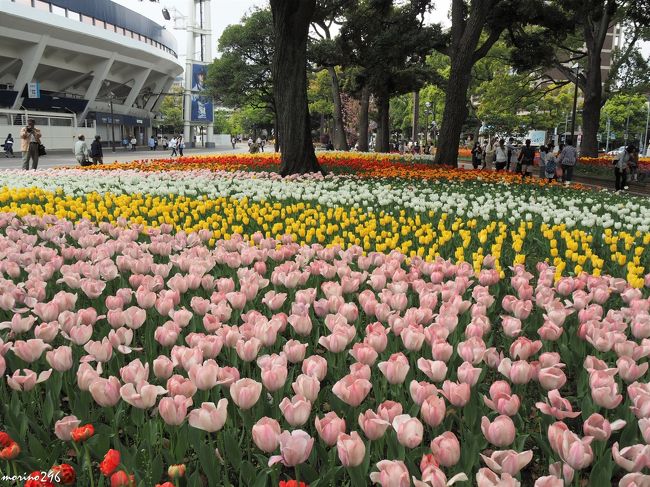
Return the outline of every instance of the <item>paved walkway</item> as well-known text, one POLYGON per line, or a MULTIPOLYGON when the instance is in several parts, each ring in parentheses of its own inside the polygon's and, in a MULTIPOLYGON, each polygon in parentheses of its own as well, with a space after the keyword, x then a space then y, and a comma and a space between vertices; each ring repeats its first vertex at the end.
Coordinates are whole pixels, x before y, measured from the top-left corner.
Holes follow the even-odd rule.
MULTIPOLYGON (((160 150, 154 151, 146 150, 126 151, 120 148, 116 148, 116 152, 113 153, 110 148, 104 148, 104 163, 121 162, 128 162, 136 160, 155 158, 168 158, 172 151, 166 151, 160 150)), ((65 165, 77 165, 73 155, 66 151, 53 151, 39 159, 39 168, 45 169, 65 165)), ((246 143, 239 143, 233 151, 232 146, 224 146, 208 149, 203 148, 187 149, 184 150, 184 155, 189 156, 205 154, 226 153, 248 153, 248 147, 246 143)), ((19 169, 23 166, 19 151, 14 158, 6 158, 0 154, 0 170, 13 169, 19 169)))

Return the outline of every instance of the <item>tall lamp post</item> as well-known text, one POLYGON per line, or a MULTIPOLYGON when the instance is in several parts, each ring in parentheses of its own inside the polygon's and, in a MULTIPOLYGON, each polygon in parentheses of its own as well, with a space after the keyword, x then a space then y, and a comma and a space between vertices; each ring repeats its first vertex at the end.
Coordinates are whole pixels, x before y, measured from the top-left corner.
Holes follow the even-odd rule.
POLYGON ((110 109, 111 115, 111 138, 112 152, 115 152, 115 136, 114 129, 115 127, 114 120, 113 101, 115 97, 115 93, 111 92, 109 94, 110 109))
POLYGON ((428 146, 429 125, 428 121, 428 117, 430 113, 431 103, 426 101, 425 106, 425 146, 428 146))
POLYGON ((648 109, 647 114, 646 125, 644 135, 644 149, 643 147, 644 152, 645 153, 641 155, 647 155, 648 151, 648 132, 650 121, 650 96, 648 99, 648 109))
POLYGON ((579 65, 577 63, 574 67, 575 71, 575 85, 573 105, 572 113, 571 130, 571 140, 573 145, 577 148, 577 144, 574 139, 575 135, 575 127, 577 106, 578 90, 579 65))

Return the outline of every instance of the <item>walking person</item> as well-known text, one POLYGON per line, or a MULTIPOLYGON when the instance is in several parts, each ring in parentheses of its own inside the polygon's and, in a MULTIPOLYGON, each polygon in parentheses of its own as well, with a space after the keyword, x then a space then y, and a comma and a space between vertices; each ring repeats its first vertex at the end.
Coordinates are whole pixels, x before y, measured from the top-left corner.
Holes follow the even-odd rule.
POLYGON ((261 152, 264 152, 264 148, 266 144, 266 139, 264 138, 261 139, 260 148, 261 152))
POLYGON ((32 169, 36 170, 38 165, 39 157, 39 145, 41 142, 41 131, 35 127, 35 123, 34 119, 29 119, 26 126, 22 128, 20 133, 21 141, 22 163, 22 170, 29 170, 29 162, 32 161, 32 169))
POLYGON ((132 151, 136 151, 137 141, 136 136, 135 138, 135 134, 131 139, 130 141, 131 145, 131 149, 132 151))
POLYGON ((550 183, 556 179, 556 157, 554 153, 554 146, 553 142, 549 142, 546 153, 544 161, 544 175, 550 183))
POLYGON ((6 158, 10 157, 14 157, 13 147, 14 141, 12 134, 8 134, 4 142, 4 149, 6 158))
POLYGON ((472 163, 474 170, 478 169, 478 168, 481 163, 482 150, 480 146, 479 142, 475 142, 471 152, 472 156, 472 163))
POLYGON ((128 150, 129 143, 130 137, 129 139, 128 135, 123 138, 122 143, 123 146, 125 151, 128 150))
POLYGON ((236 147, 237 139, 235 136, 231 136, 231 142, 233 151, 236 147))
POLYGON ((577 162, 577 149, 573 145, 573 140, 569 137, 566 142, 566 144, 560 153, 557 163, 561 165, 562 169, 562 180, 567 186, 572 182, 573 172, 575 166, 577 162))
POLYGON ((532 167, 534 162, 535 154, 535 149, 531 145, 531 140, 527 139, 524 146, 519 153, 517 160, 517 166, 519 171, 522 175, 522 180, 524 179, 529 171, 532 167))
POLYGON ((632 148, 631 155, 629 163, 629 173, 632 177, 632 181, 636 182, 638 179, 638 169, 639 149, 631 145, 630 147, 632 148))
POLYGON ((98 135, 96 135, 93 142, 91 144, 90 151, 90 155, 92 159, 92 163, 96 165, 99 164, 103 164, 103 151, 101 143, 101 137, 98 135))
POLYGON ((508 163, 508 152, 506 148, 504 139, 502 137, 496 147, 495 152, 495 165, 497 172, 505 169, 508 163))
POLYGON ((177 141, 176 137, 172 137, 170 141, 169 142, 169 147, 171 150, 170 158, 178 155, 177 150, 177 141))
POLYGON ((180 157, 183 157, 184 156, 183 152, 185 147, 184 139, 183 136, 179 136, 177 140, 178 154, 179 152, 180 157))
POLYGON ((166 136, 165 135, 162 139, 162 142, 163 150, 167 151, 169 144, 169 142, 166 136))
POLYGON ((76 159, 80 166, 86 166, 90 165, 90 159, 89 161, 90 152, 85 140, 85 135, 81 134, 76 138, 79 139, 75 142, 74 149, 74 154, 76 159))
POLYGON ((148 146, 151 151, 155 150, 156 141, 152 134, 148 140, 148 146))
POLYGON ((487 152, 488 146, 487 142, 484 142, 481 148, 481 169, 486 169, 487 159, 487 152))
POLYGON ((546 178, 545 177, 545 168, 547 155, 549 151, 549 149, 546 145, 542 145, 540 148, 540 154, 539 175, 540 179, 546 178))
POLYGON ((628 189, 627 180, 628 171, 630 167, 630 162, 633 158, 634 146, 629 145, 614 163, 615 189, 617 191, 628 189))
POLYGON ((506 145, 507 151, 507 171, 513 171, 513 165, 515 165, 515 172, 519 172, 519 168, 520 170, 518 155, 519 157, 519 152, 517 148, 513 137, 510 137, 506 145))

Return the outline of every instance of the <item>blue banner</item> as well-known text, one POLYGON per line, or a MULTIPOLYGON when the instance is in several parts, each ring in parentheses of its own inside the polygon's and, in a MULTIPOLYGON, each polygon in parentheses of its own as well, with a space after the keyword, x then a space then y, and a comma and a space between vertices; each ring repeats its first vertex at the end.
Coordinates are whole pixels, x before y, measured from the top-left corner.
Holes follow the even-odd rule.
POLYGON ((192 91, 191 100, 191 122, 198 122, 212 123, 214 117, 213 100, 203 94, 205 87, 205 80, 207 76, 207 66, 200 64, 192 64, 192 82, 191 87, 192 91))

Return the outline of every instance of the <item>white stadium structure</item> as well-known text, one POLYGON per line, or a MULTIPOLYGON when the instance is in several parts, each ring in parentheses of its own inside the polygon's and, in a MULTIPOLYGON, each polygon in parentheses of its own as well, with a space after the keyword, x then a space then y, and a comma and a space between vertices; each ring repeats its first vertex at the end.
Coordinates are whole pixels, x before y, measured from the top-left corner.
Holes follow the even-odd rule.
POLYGON ((27 117, 35 119, 43 133, 45 146, 52 149, 72 147, 72 135, 83 133, 88 137, 98 134, 108 146, 114 134, 117 145, 126 136, 136 136, 139 144, 145 142, 152 133, 152 123, 164 94, 168 91, 177 76, 183 73, 184 66, 179 62, 175 37, 162 26, 144 16, 108 0, 0 0, 0 136, 3 140, 7 133, 17 134, 27 117))

